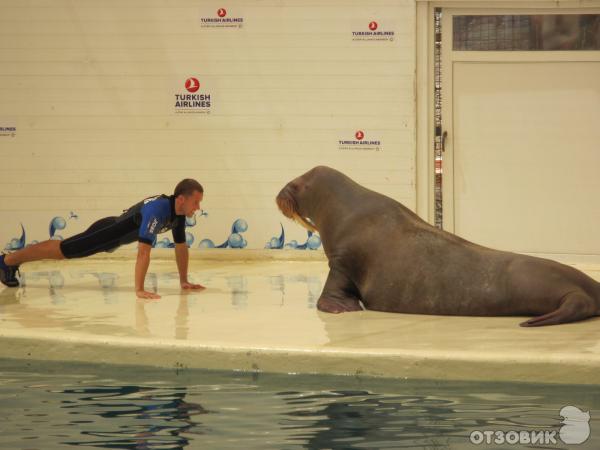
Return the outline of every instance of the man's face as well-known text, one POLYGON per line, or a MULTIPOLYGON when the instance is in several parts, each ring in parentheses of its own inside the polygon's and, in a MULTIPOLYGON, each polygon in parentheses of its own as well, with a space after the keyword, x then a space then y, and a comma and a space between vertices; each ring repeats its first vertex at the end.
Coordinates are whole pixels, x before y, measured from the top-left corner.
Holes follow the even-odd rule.
POLYGON ((185 216, 189 217, 193 217, 196 211, 200 210, 200 203, 203 198, 203 193, 197 192, 199 191, 194 191, 193 195, 187 196, 180 196, 184 199, 182 205, 182 210, 185 216))

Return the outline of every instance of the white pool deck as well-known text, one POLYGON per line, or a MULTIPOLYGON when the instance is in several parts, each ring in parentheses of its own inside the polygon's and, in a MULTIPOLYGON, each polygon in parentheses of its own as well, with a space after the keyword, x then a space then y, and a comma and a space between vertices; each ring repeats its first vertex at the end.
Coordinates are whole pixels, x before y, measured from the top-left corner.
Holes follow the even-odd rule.
MULTIPOLYGON (((165 367, 179 370, 193 368, 294 373, 319 373, 416 379, 485 380, 580 384, 600 384, 600 318, 572 324, 537 328, 520 328, 521 317, 490 318, 410 315, 367 311, 334 315, 318 312, 316 306, 327 272, 327 263, 318 252, 303 252, 304 261, 288 261, 285 252, 272 252, 275 259, 239 261, 240 251, 222 251, 214 260, 199 251, 192 252, 190 279, 208 287, 202 292, 181 291, 172 249, 154 250, 146 286, 162 295, 161 300, 137 300, 133 291, 134 254, 125 251, 106 256, 71 261, 30 263, 22 266, 25 286, 14 289, 0 287, 0 358, 85 362, 165 367)), ((600 280, 600 265, 587 264, 577 267, 600 280)), ((251 260, 252 252, 242 253, 251 260)))

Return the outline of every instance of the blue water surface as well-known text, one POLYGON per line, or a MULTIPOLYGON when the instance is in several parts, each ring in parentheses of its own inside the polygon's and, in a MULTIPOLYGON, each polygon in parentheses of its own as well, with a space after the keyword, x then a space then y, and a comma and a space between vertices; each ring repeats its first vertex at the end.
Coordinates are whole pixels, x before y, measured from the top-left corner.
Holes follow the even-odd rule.
POLYGON ((425 381, 326 376, 308 376, 156 369, 139 367, 27 362, 0 359, 0 449, 104 448, 119 449, 390 449, 560 448, 600 449, 600 390, 595 386, 583 386, 425 381), (561 426, 559 412, 565 405, 572 405, 590 413, 591 436, 582 445, 566 445, 559 440, 555 445, 537 446, 472 444, 468 438, 473 430, 557 431, 561 426))

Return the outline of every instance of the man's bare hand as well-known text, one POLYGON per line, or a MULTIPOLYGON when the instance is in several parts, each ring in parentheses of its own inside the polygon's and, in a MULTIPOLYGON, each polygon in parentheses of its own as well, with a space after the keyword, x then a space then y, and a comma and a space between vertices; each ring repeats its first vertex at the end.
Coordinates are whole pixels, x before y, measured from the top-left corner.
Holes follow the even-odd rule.
POLYGON ((149 299, 160 299, 161 297, 160 295, 143 290, 138 290, 137 292, 136 290, 136 295, 138 298, 149 299))
POLYGON ((187 282, 181 282, 181 288, 184 289, 190 289, 195 290, 206 289, 205 287, 199 284, 195 284, 187 282))

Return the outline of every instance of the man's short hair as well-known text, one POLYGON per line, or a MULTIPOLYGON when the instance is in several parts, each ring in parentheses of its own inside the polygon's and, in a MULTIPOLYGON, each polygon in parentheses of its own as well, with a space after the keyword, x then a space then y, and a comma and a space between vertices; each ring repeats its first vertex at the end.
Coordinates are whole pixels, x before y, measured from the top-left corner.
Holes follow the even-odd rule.
POLYGON ((202 185, 197 181, 193 179, 184 179, 178 183, 176 187, 174 192, 174 196, 177 197, 180 195, 188 196, 192 195, 196 191, 202 193, 204 192, 202 185))

